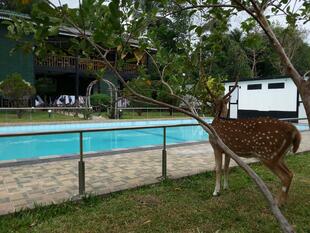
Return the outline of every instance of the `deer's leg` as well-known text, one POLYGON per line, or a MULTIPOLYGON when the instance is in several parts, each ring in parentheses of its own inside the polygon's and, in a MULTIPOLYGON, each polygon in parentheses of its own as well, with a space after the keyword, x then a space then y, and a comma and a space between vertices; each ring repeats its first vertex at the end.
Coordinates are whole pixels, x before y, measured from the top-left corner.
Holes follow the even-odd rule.
POLYGON ((292 174, 287 172, 287 171, 284 164, 284 167, 282 161, 278 161, 278 162, 272 164, 272 165, 268 163, 265 163, 276 176, 281 180, 282 184, 282 188, 281 188, 277 197, 277 201, 279 206, 283 205, 286 201, 287 200, 288 192, 291 182, 292 178, 292 174))
POLYGON ((291 172, 283 161, 281 161, 280 164, 281 168, 287 175, 287 181, 285 185, 286 186, 282 186, 282 192, 284 197, 284 201, 286 201, 288 194, 291 184, 293 177, 293 173, 291 172))
POLYGON ((229 172, 230 156, 226 154, 225 155, 224 171, 224 184, 223 188, 226 189, 228 189, 228 176, 229 172))
POLYGON ((221 183, 221 179, 222 163, 222 152, 219 150, 214 150, 215 160, 216 177, 216 183, 214 193, 213 191, 213 196, 218 196, 220 193, 221 183))

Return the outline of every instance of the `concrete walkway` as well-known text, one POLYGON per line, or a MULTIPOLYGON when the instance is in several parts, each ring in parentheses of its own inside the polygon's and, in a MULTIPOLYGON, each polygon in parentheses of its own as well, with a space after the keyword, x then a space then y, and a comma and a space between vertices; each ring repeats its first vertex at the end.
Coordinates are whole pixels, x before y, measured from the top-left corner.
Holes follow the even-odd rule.
MULTIPOLYGON (((66 160, 27 165, 0 168, 0 215, 18 211, 23 208, 33 208, 37 204, 46 204, 62 202, 78 196, 78 159, 66 160)), ((156 183, 161 175, 161 149, 154 149, 135 152, 124 153, 85 158, 86 182, 86 193, 103 194, 135 187, 147 184, 156 183)), ((210 143, 206 143, 168 148, 168 176, 171 178, 177 178, 203 172, 214 169, 214 165, 213 152, 210 143)), ((299 152, 306 151, 310 151, 310 131, 301 133, 303 137, 299 152)), ((255 160, 247 158, 246 162, 254 162, 255 160)), ((233 162, 231 166, 236 166, 233 162)))

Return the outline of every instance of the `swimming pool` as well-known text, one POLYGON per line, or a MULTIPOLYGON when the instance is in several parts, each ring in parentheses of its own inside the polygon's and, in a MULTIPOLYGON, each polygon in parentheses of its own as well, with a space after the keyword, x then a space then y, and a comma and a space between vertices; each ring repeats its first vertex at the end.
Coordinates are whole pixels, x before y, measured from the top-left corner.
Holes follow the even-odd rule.
MULTIPOLYGON (((0 161, 11 161, 40 158, 51 156, 61 156, 79 154, 79 133, 71 133, 69 134, 58 134, 14 137, 0 138, 0 161)), ((99 132, 87 132, 83 133, 83 139, 84 153, 96 153, 106 151, 143 147, 148 147, 162 145, 163 141, 163 128, 154 128, 152 129, 140 129, 122 130, 99 132)), ((126 121, 99 123, 85 123, 34 125, 10 126, 0 127, 0 134, 9 133, 32 132, 76 130, 92 129, 132 127, 143 126, 168 125, 181 124, 193 124, 198 123, 194 120, 187 119, 183 120, 126 121)), ((208 140, 208 134, 199 126, 187 126, 185 127, 179 127, 167 128, 167 144, 173 144, 204 141, 208 140)), ((298 125, 299 130, 305 130, 307 126, 298 125)), ((209 118, 205 120, 209 123, 212 119, 209 118)))
MULTIPOLYGON (((0 138, 0 161, 15 160, 20 160, 40 158, 51 156, 61 156, 79 154, 79 133, 68 134, 55 134, 47 135, 25 136, 0 138)), ((121 130, 102 132, 87 132, 83 133, 83 145, 84 153, 99 153, 97 152, 142 147, 148 147, 162 145, 163 141, 163 128, 156 128, 154 129, 121 130)), ((194 120, 187 119, 183 120, 125 121, 116 122, 96 123, 65 124, 27 125, 0 127, 0 134, 7 133, 55 131, 77 130, 111 128, 117 128, 147 126, 183 124, 191 124, 198 123, 194 120)), ((167 128, 167 144, 190 142, 208 140, 208 135, 199 126, 190 126, 188 127, 183 127, 167 128)), ((211 119, 206 120, 211 122, 211 119)))

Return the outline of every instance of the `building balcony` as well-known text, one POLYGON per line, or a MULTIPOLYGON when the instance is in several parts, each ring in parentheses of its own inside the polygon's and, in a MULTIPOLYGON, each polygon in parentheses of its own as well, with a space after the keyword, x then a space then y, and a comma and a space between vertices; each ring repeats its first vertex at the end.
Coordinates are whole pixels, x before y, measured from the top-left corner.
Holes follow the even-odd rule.
MULTIPOLYGON (((76 57, 70 56, 61 56, 51 55, 53 56, 48 56, 42 59, 42 58, 34 57, 34 68, 37 73, 75 73, 77 68, 79 72, 90 73, 95 72, 107 67, 105 62, 101 60, 82 58, 77 59, 76 57), (78 66, 76 65, 78 60, 78 66)), ((129 76, 136 75, 138 68, 136 64, 127 63, 122 66, 123 67, 119 70, 122 75, 129 76)), ((115 62, 114 61, 110 63, 114 66, 115 62)))

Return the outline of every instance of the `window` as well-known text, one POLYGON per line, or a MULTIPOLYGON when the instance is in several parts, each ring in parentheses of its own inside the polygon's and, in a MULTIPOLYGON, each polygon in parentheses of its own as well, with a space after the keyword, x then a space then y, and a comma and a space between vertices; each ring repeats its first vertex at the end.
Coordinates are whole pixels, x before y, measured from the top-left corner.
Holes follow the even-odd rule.
POLYGON ((248 85, 247 86, 248 91, 249 90, 253 90, 262 89, 262 84, 250 84, 248 85))
POLYGON ((281 89, 285 88, 285 83, 269 83, 268 85, 268 89, 281 89))

